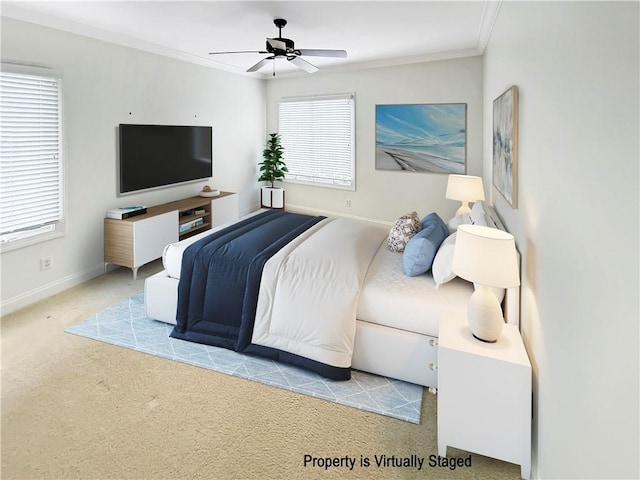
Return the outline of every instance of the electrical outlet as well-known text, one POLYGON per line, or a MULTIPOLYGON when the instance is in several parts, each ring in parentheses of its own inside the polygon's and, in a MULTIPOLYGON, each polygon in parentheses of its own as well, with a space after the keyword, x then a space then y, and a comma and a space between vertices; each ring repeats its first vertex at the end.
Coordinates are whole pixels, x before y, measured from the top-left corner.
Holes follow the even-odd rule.
POLYGON ((52 256, 48 256, 46 257, 42 257, 40 260, 40 270, 47 270, 52 268, 53 261, 53 257, 52 256))
POLYGON ((346 207, 351 207, 351 200, 349 199, 347 199, 345 203, 346 203, 346 207))

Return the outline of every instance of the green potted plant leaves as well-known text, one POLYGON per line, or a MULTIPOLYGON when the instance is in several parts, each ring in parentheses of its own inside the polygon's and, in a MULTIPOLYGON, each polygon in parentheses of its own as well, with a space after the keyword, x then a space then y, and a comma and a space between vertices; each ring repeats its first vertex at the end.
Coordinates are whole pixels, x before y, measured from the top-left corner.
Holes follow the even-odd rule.
POLYGON ((271 133, 267 142, 266 147, 263 151, 263 161, 259 163, 261 176, 260 174, 259 181, 269 182, 270 186, 263 186, 261 189, 261 207, 284 209, 284 188, 275 186, 275 181, 283 181, 288 170, 285 163, 282 159, 284 151, 279 134, 275 133, 271 133))

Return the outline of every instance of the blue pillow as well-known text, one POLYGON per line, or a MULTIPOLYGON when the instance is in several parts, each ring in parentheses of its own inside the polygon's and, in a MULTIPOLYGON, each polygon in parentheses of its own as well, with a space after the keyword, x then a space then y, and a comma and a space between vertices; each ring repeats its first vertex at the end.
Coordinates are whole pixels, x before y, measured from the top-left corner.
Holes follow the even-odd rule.
POLYGON ((408 276, 416 276, 427 272, 431 267, 436 254, 440 246, 448 235, 448 228, 442 219, 435 212, 424 217, 421 221, 423 229, 412 237, 407 244, 404 250, 403 257, 403 271, 408 276))
POLYGON ((421 219, 421 224, 423 225, 423 229, 430 225, 435 224, 441 227, 443 224, 446 228, 446 225, 439 215, 437 214, 438 213, 432 212, 421 219))

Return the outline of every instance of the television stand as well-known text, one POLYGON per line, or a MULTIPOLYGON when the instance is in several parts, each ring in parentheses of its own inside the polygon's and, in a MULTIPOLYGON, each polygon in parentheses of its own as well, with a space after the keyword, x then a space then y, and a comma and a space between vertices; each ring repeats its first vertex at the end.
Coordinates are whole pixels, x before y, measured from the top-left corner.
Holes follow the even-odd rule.
POLYGON ((220 192, 220 195, 213 197, 191 197, 151 207, 144 214, 121 220, 109 218, 104 218, 104 251, 105 273, 109 263, 132 269, 135 281, 139 267, 161 257, 166 245, 171 244, 207 230, 238 219, 238 194, 230 192, 220 192))

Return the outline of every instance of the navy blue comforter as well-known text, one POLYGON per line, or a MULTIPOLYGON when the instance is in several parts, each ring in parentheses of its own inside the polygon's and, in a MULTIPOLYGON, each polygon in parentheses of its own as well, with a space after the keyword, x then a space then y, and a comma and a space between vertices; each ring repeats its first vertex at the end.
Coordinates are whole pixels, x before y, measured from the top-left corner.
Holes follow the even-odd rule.
POLYGON ((350 378, 350 369, 334 367, 268 347, 251 344, 255 314, 262 271, 266 261, 292 240, 324 218, 278 211, 267 211, 244 220, 203 238, 187 248, 183 254, 181 274, 178 290, 177 324, 170 336, 176 338, 226 348, 236 351, 263 356, 309 369, 329 378, 342 380, 350 378))

